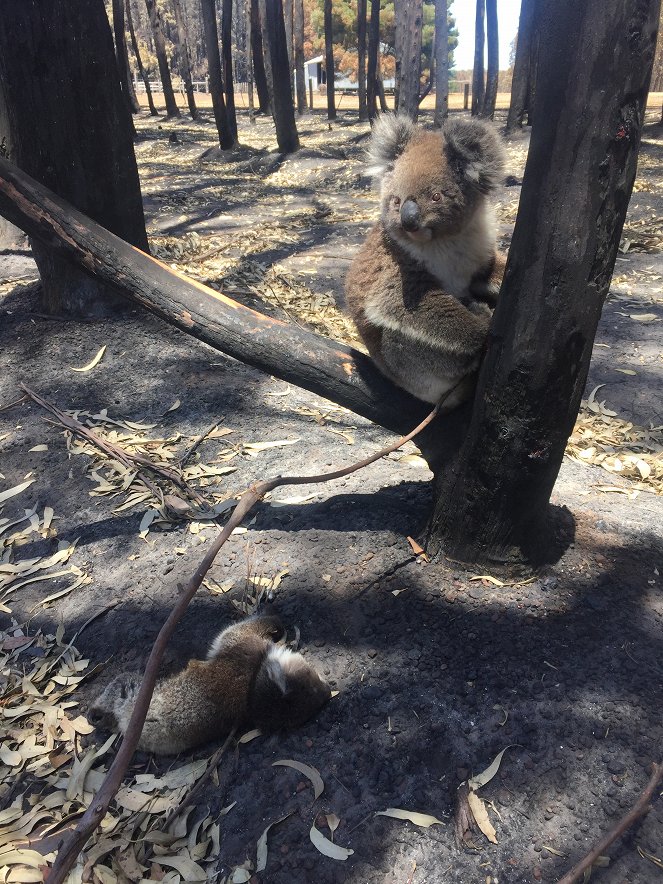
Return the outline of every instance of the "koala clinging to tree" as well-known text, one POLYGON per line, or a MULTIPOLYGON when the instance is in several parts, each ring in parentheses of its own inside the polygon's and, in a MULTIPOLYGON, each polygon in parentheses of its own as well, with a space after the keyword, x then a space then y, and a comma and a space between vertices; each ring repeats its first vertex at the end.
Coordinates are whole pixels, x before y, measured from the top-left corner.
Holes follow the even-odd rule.
MULTIPOLYGON (((300 725, 313 716, 330 698, 331 692, 315 670, 301 655, 275 643, 286 634, 278 617, 270 616, 252 617, 224 629, 213 642, 206 661, 191 660, 182 672, 157 682, 138 746, 140 750, 162 754, 176 754, 227 734, 236 726, 252 725, 266 732, 300 725)), ((119 676, 110 683, 91 707, 91 719, 96 726, 125 733, 140 685, 139 676, 119 676)))
POLYGON ((505 157, 500 139, 490 124, 473 119, 449 120, 440 131, 426 131, 401 115, 382 115, 374 125, 369 152, 371 172, 381 189, 381 217, 351 265, 345 284, 349 311, 371 356, 383 373, 398 385, 426 402, 437 403, 444 394, 455 388, 443 406, 447 411, 472 396, 481 355, 504 269, 504 260, 497 252, 494 214, 486 196, 501 182, 505 157))

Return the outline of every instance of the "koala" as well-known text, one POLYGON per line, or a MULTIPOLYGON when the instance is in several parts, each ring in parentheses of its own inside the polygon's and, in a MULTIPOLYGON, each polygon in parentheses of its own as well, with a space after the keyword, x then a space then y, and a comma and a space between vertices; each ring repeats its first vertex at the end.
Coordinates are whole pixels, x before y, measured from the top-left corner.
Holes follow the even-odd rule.
MULTIPOLYGON (((275 642, 284 637, 285 631, 277 616, 256 616, 227 627, 213 641, 205 661, 191 660, 183 671, 157 683, 149 708, 138 748, 156 754, 173 755, 218 738, 238 726, 252 725, 266 732, 299 726, 313 716, 330 699, 331 691, 315 670, 302 656, 275 642)), ((95 726, 125 733, 140 685, 140 676, 117 676, 94 702, 91 708, 91 719, 95 726)))
POLYGON ((492 125, 475 119, 450 119, 441 130, 425 131, 403 115, 382 115, 374 125, 369 149, 370 171, 381 192, 381 215, 351 265, 346 280, 346 298, 349 312, 376 366, 395 383, 426 403, 436 403, 449 392, 441 410, 450 410, 472 396, 479 365, 504 268, 504 258, 497 253, 494 211, 487 198, 503 178, 504 149, 492 125))

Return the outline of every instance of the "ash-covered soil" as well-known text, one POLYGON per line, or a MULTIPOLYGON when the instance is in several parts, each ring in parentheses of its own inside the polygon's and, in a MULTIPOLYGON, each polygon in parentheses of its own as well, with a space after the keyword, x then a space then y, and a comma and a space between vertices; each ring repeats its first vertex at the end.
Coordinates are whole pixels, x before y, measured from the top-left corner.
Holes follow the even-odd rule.
MULTIPOLYGON (((661 761, 663 692, 663 503, 651 490, 598 467, 565 459, 553 499, 574 516, 574 538, 560 559, 525 584, 505 585, 446 561, 428 563, 413 553, 407 538, 421 533, 431 500, 430 473, 412 447, 329 485, 279 490, 255 512, 223 550, 170 644, 164 672, 200 655, 256 588, 248 577, 271 577, 286 571, 265 607, 301 630, 301 644, 338 693, 313 722, 293 733, 255 739, 227 755, 188 822, 235 804, 220 820, 221 842, 215 881, 256 855, 256 843, 269 823, 293 813, 270 831, 267 867, 250 881, 373 884, 415 884, 555 881, 628 810, 647 781, 652 761, 661 761), (475 836, 476 851, 460 851, 454 841, 453 814, 457 786, 507 747, 499 772, 482 790, 498 843, 475 836), (323 856, 309 841, 311 825, 330 837, 326 813, 341 818, 333 840, 355 852, 344 862, 323 856), (431 814, 443 822, 427 828, 376 815, 390 806, 431 814), (318 769, 326 788, 316 801, 307 778, 272 761, 298 760, 318 769)), ((0 296, 0 408, 20 397, 21 380, 62 409, 156 425, 148 431, 181 455, 213 422, 233 432, 201 443, 192 462, 236 467, 200 489, 209 499, 231 497, 257 479, 288 473, 315 473, 359 460, 388 442, 391 434, 314 396, 238 363, 137 310, 121 318, 79 322, 41 316, 36 287, 15 279, 35 272, 21 246, 3 259, 7 279, 0 296), (104 357, 88 372, 73 372, 106 345, 104 357), (293 443, 252 449, 250 442, 293 443)), ((331 133, 320 116, 302 125, 304 153, 269 168, 274 158, 256 151, 274 141, 267 121, 240 130, 253 149, 237 161, 199 156, 214 144, 211 124, 138 122, 143 139, 137 148, 154 251, 248 303, 340 336, 344 328, 335 311, 347 262, 375 214, 375 199, 359 172, 365 128, 342 116, 331 133), (196 265, 196 257, 220 245, 218 253, 196 265), (174 129, 182 144, 168 143, 174 129)), ((37 405, 25 402, 0 412, 0 492, 32 477, 33 485, 5 503, 3 517, 17 518, 27 506, 53 506, 58 537, 31 539, 17 550, 20 560, 49 554, 61 539, 79 540, 71 561, 93 580, 42 608, 39 601, 59 587, 58 580, 22 586, 5 601, 16 623, 52 630, 61 623, 70 636, 97 611, 105 612, 82 631, 75 646, 103 670, 76 693, 82 710, 117 672, 141 669, 157 631, 216 531, 214 524, 181 522, 138 535, 147 504, 115 513, 127 494, 95 496, 88 454, 68 451, 62 432, 37 405)), ((648 428, 662 423, 661 360, 660 154, 661 129, 647 129, 641 174, 626 228, 638 232, 622 253, 600 329, 588 388, 622 419, 648 428)), ((657 881, 663 858, 663 801, 610 851, 611 863, 594 877, 609 884, 657 881)), ((506 245, 519 194, 518 186, 502 189, 501 233, 506 245)), ((521 176, 526 141, 511 146, 515 177, 521 176)), ((138 756, 133 773, 173 765, 138 756)))

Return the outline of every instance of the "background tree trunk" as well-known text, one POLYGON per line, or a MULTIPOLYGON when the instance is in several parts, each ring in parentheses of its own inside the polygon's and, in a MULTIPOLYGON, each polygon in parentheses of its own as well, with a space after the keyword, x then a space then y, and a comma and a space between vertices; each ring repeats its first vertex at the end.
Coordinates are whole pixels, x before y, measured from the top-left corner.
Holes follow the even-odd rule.
POLYGON ((125 6, 126 18, 129 30, 132 47, 136 61, 136 64, 140 75, 144 82, 150 114, 154 116, 158 116, 158 112, 154 103, 150 85, 149 78, 143 66, 136 37, 131 10, 130 0, 125 0, 125 6))
POLYGON ((179 41, 180 55, 180 71, 184 83, 187 102, 192 119, 198 119, 198 113, 195 100, 191 69, 191 60, 189 48, 189 38, 187 24, 182 9, 181 0, 172 0, 176 23, 179 41))
POLYGON ((475 39, 475 47, 474 62, 472 84, 472 99, 471 112, 472 116, 479 115, 483 106, 485 89, 484 80, 484 54, 485 32, 484 24, 485 14, 485 0, 476 0, 475 39))
POLYGON ((250 0, 251 8, 251 51, 254 76, 260 111, 266 114, 271 114, 271 96, 265 66, 265 50, 262 37, 262 24, 259 0, 250 0))
POLYGON ((294 106, 290 81, 284 18, 281 0, 266 0, 266 12, 265 31, 267 35, 273 78, 273 113, 279 150, 284 153, 290 153, 299 149, 299 140, 295 120, 294 106))
POLYGON ((335 91, 335 69, 333 49, 332 6, 332 0, 324 0, 324 17, 325 51, 326 85, 327 107, 327 115, 329 120, 336 120, 335 91))
POLYGON ((435 70, 435 103, 434 122, 436 126, 441 126, 448 115, 449 75, 449 34, 447 0, 436 0, 435 9, 435 33, 434 48, 435 70))
POLYGON ((479 116, 486 118, 493 119, 494 115, 498 87, 499 71, 499 44, 498 31, 497 0, 485 0, 487 33, 487 79, 483 105, 479 116))
POLYGON ((244 0, 244 10, 246 34, 246 59, 247 81, 247 93, 249 116, 249 121, 251 125, 255 125, 254 85, 253 70, 253 55, 252 48, 253 44, 252 35, 251 4, 251 0, 244 0))
POLYGON ((262 42, 264 66, 269 97, 269 102, 272 116, 274 112, 274 72, 273 74, 270 46, 270 37, 267 27, 267 4, 271 0, 259 0, 260 19, 262 28, 262 42))
POLYGON ((308 104, 304 62, 305 64, 304 45, 304 11, 303 0, 294 0, 294 32, 293 36, 294 48, 294 61, 296 84, 296 88, 297 110, 300 115, 306 112, 308 104))
POLYGON ((201 0, 201 7, 208 64, 208 70, 214 115, 217 129, 220 147, 225 150, 233 148, 236 142, 229 123, 224 97, 223 81, 220 61, 215 0, 201 0))
POLYGON ((154 42, 166 108, 168 118, 180 116, 180 112, 175 99, 168 62, 164 35, 159 11, 156 4, 156 0, 145 0, 154 42))
POLYGON ((532 33, 536 0, 521 0, 521 6, 512 81, 510 103, 505 131, 509 134, 522 127, 523 120, 526 108, 532 46, 532 33))
POLYGON ((380 0, 370 0, 370 15, 368 39, 367 66, 367 108, 369 120, 373 120, 377 114, 377 86, 380 16, 380 0))
MULTIPOLYGON (((51 0, 47 8, 38 0, 24 0, 4 6, 0 18, 0 86, 4 110, 0 143, 5 137, 12 150, 11 159, 21 168, 132 245, 148 250, 139 180, 133 149, 131 116, 126 98, 122 95, 109 23, 102 0, 51 0)), ((42 281, 42 306, 45 311, 88 315, 101 314, 121 303, 113 291, 60 259, 45 245, 37 242, 32 247, 42 281)))
POLYGON ((367 0, 357 0, 357 29, 358 51, 358 71, 357 80, 358 88, 359 120, 364 122, 368 117, 367 106, 366 83, 366 49, 367 21, 367 0))
POLYGON ((559 0, 546 6, 540 55, 541 75, 536 101, 537 124, 533 129, 517 220, 502 288, 490 334, 487 354, 480 373, 470 428, 458 461, 442 478, 431 528, 430 551, 444 550, 449 556, 469 563, 540 562, 551 534, 548 503, 585 386, 595 332, 609 285, 635 175, 659 14, 659 0, 644 0, 636 5, 626 0, 559 0))
POLYGON ((403 52, 403 38, 405 27, 406 3, 402 2, 394 2, 394 61, 395 65, 394 80, 394 107, 397 109, 400 105, 400 97, 402 74, 403 52))
POLYGON ((422 0, 409 0, 403 6, 403 12, 399 19, 402 26, 402 33, 399 42, 402 60, 401 65, 400 86, 397 112, 405 114, 416 121, 418 115, 421 67, 421 53, 423 10, 422 0))
POLYGON ((232 55, 232 6, 233 0, 222 0, 222 44, 223 66, 223 83, 225 90, 226 109, 229 131, 234 143, 237 144, 238 140, 237 122, 235 106, 232 55))
POLYGON ((293 0, 283 0, 284 18, 287 51, 290 75, 291 89, 293 81, 292 75, 294 68, 293 24, 294 20, 294 15, 293 0))
MULTIPOLYGON (((121 90, 131 114, 139 109, 135 105, 136 100, 131 84, 125 35, 124 7, 123 0, 112 0, 112 6, 113 28, 116 58, 121 90)), ((135 130, 132 123, 132 130, 135 135, 135 130)))

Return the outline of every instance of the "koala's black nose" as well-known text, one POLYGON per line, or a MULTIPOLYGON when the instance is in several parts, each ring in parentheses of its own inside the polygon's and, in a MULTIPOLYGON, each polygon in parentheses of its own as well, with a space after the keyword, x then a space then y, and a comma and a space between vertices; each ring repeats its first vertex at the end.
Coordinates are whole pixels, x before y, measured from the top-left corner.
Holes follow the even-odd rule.
POLYGON ((421 213, 418 205, 413 199, 407 199, 402 205, 400 213, 401 223, 404 229, 408 231, 415 231, 419 229, 421 221, 421 213))

